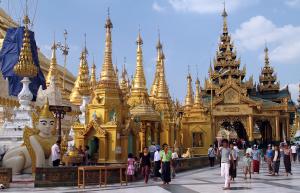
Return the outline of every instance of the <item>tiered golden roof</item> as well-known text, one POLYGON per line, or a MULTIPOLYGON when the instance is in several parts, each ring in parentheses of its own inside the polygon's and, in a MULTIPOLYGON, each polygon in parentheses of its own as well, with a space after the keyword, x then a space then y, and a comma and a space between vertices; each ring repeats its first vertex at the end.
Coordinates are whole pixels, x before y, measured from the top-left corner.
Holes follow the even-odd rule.
POLYGON ((194 103, 193 98, 193 93, 192 82, 192 78, 190 74, 191 73, 188 73, 187 80, 187 93, 185 99, 185 108, 188 109, 193 106, 194 103))
POLYGON ((34 77, 36 76, 38 72, 38 68, 35 65, 33 60, 32 55, 30 40, 30 35, 28 27, 28 25, 30 22, 28 15, 25 15, 23 22, 24 22, 25 26, 24 32, 23 43, 20 54, 18 63, 14 66, 14 70, 15 74, 21 77, 34 77))
POLYGON ((223 31, 220 37, 220 42, 218 46, 218 50, 216 52, 216 56, 213 60, 214 67, 209 69, 210 79, 213 82, 208 83, 207 80, 205 84, 206 86, 206 90, 215 89, 221 87, 225 85, 227 80, 229 79, 236 82, 236 84, 241 85, 250 90, 253 86, 250 81, 244 82, 244 80, 246 73, 246 68, 240 69, 240 65, 241 61, 237 57, 237 53, 228 31, 227 18, 228 15, 224 5, 224 9, 222 14, 223 20, 223 31))
POLYGON ((109 16, 108 14, 105 25, 106 33, 105 45, 104 62, 102 66, 102 68, 100 76, 99 86, 103 88, 107 88, 118 87, 118 84, 116 75, 113 67, 112 60, 112 45, 111 34, 111 30, 113 27, 113 25, 109 16))
POLYGON ((86 46, 85 46, 81 53, 79 70, 77 78, 75 82, 74 88, 72 90, 70 97, 70 102, 76 105, 80 105, 82 100, 82 96, 88 96, 90 93, 90 89, 89 70, 87 60, 87 51, 86 46))
POLYGON ((274 69, 270 66, 269 62, 268 49, 266 46, 264 50, 265 54, 265 64, 261 71, 261 75, 259 77, 259 82, 258 89, 260 92, 271 91, 279 91, 280 87, 279 82, 277 82, 277 77, 275 73, 274 75, 274 69))
POLYGON ((79 87, 78 89, 80 94, 83 96, 88 96, 90 93, 90 86, 89 69, 87 59, 87 51, 86 47, 85 47, 81 55, 80 62, 79 77, 78 75, 79 80, 79 84, 78 82, 79 87))

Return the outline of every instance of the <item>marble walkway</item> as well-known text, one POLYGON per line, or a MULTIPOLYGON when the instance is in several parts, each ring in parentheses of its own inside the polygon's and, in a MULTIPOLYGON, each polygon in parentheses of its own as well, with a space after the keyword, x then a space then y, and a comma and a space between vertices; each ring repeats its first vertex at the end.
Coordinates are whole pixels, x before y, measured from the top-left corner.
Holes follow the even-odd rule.
POLYGON ((251 179, 244 180, 241 167, 238 170, 238 175, 236 181, 231 184, 232 190, 222 190, 223 184, 223 180, 220 176, 220 169, 217 165, 213 168, 207 168, 181 173, 177 175, 175 179, 173 179, 170 185, 163 186, 160 182, 154 182, 151 179, 147 185, 142 182, 129 183, 129 186, 110 185, 106 188, 100 188, 97 186, 89 186, 84 189, 79 189, 75 187, 40 188, 26 188, 19 187, 2 190, 2 192, 37 192, 44 193, 53 192, 68 193, 83 192, 120 193, 195 193, 222 192, 247 193, 251 192, 268 193, 289 193, 300 192, 300 164, 298 163, 292 165, 293 176, 285 176, 284 171, 283 162, 281 162, 280 175, 278 176, 271 176, 267 173, 265 163, 261 169, 261 173, 253 175, 251 179))

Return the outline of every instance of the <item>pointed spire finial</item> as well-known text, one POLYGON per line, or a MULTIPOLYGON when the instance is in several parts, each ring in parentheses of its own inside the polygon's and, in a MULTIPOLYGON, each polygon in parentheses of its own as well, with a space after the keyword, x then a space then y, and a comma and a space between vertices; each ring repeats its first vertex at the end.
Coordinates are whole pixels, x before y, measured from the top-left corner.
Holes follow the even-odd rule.
POLYGON ((143 41, 141 37, 141 29, 139 24, 138 34, 137 41, 136 42, 138 46, 139 44, 139 46, 143 44, 143 41))
POLYGON ((269 61, 268 50, 267 43, 265 43, 265 50, 264 48, 265 56, 265 66, 269 66, 269 61))
POLYGON ((160 39, 160 30, 158 25, 158 41, 156 47, 157 49, 161 49, 162 47, 162 45, 160 39))
POLYGON ((225 0, 224 0, 223 5, 224 5, 223 10, 222 16, 225 17, 229 16, 228 15, 226 11, 226 4, 225 0))
POLYGON ((110 16, 110 9, 108 6, 107 13, 107 17, 105 25, 105 29, 106 28, 108 29, 113 28, 112 21, 111 23, 110 16))

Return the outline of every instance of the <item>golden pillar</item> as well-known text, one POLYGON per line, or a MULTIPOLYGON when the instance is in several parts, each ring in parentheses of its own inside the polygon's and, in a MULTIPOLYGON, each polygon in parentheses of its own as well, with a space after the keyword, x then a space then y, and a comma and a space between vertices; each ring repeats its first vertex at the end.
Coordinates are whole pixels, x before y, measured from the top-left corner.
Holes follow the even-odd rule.
POLYGON ((279 120, 279 116, 276 116, 275 119, 275 139, 276 141, 280 141, 280 131, 279 120))
POLYGON ((289 119, 289 115, 286 119, 286 140, 289 141, 290 139, 290 130, 289 119))
POLYGON ((99 143, 99 157, 98 162, 105 162, 107 159, 107 153, 108 149, 107 151, 108 146, 106 142, 106 140, 107 140, 105 136, 100 136, 102 137, 98 137, 99 143))
POLYGON ((144 148, 146 144, 144 143, 146 142, 145 138, 146 132, 146 128, 145 128, 143 123, 141 123, 141 126, 139 134, 140 140, 140 152, 143 152, 143 146, 144 148))
POLYGON ((254 116, 250 115, 248 117, 248 124, 249 130, 248 128, 249 134, 249 141, 253 141, 253 117, 254 116))

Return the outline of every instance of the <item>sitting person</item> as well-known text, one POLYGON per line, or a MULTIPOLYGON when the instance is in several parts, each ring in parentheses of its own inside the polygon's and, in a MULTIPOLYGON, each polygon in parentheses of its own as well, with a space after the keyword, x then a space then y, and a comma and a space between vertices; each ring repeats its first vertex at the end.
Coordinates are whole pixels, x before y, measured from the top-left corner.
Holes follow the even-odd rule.
POLYGON ((184 158, 191 158, 191 155, 190 148, 187 148, 186 154, 185 152, 182 156, 184 158))
POLYGON ((55 120, 53 114, 49 110, 49 104, 48 99, 46 103, 39 114, 39 119, 36 125, 37 129, 25 128, 23 133, 24 145, 19 147, 13 148, 7 151, 3 158, 3 162, 2 166, 8 168, 12 168, 13 174, 30 173, 35 173, 35 167, 41 167, 52 166, 51 151, 51 147, 56 141, 56 137, 51 133, 55 127, 55 120))

